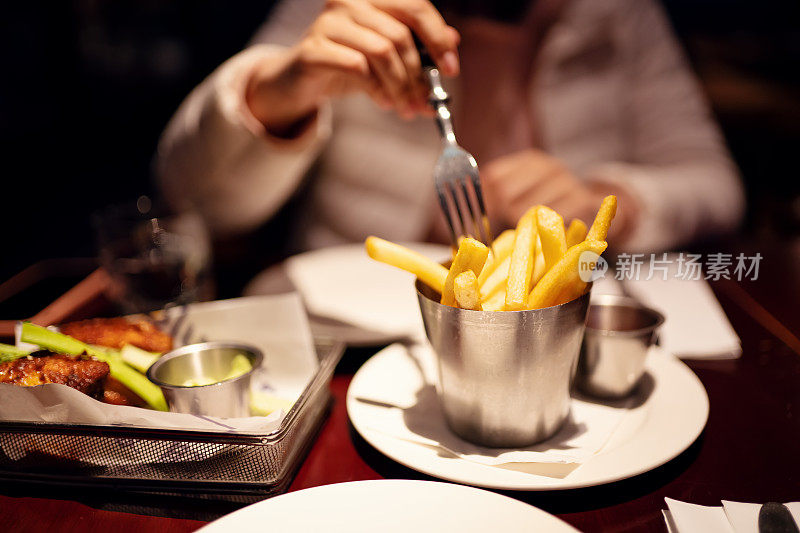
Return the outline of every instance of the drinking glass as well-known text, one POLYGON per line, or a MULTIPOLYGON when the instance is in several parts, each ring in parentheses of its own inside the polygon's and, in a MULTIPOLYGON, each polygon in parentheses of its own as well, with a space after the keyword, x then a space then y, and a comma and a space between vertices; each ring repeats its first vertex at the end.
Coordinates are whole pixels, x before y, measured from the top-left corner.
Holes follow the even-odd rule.
POLYGON ((111 206, 96 214, 94 219, 100 263, 109 273, 113 281, 110 296, 126 313, 145 312, 212 298, 210 238, 202 219, 196 212, 170 212, 163 208, 154 208, 148 197, 141 197, 135 204, 111 206))

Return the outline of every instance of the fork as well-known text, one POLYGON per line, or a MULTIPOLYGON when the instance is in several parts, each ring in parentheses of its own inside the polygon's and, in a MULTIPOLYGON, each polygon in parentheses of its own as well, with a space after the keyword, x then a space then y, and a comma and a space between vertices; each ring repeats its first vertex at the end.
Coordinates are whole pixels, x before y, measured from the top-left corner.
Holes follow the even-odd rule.
POLYGON ((422 63, 423 71, 431 87, 429 101, 434 109, 443 144, 443 150, 434 168, 434 183, 441 208, 447 222, 453 247, 458 249, 458 241, 460 236, 470 236, 482 242, 486 245, 490 245, 492 237, 488 218, 482 193, 480 177, 476 161, 471 154, 458 145, 453 129, 449 107, 450 97, 442 86, 440 73, 424 47, 418 46, 422 63))

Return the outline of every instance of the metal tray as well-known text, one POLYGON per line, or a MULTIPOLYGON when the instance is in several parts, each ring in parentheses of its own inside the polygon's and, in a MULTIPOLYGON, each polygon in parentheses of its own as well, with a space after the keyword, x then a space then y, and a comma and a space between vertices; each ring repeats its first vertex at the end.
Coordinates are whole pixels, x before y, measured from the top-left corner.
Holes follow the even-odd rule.
POLYGON ((327 412, 330 401, 329 382, 344 349, 343 343, 316 341, 316 349, 320 364, 319 369, 276 430, 268 434, 227 434, 212 432, 88 425, 0 422, 0 479, 52 484, 106 486, 124 490, 170 494, 201 493, 235 496, 267 496, 285 491, 294 473, 305 456, 327 412))

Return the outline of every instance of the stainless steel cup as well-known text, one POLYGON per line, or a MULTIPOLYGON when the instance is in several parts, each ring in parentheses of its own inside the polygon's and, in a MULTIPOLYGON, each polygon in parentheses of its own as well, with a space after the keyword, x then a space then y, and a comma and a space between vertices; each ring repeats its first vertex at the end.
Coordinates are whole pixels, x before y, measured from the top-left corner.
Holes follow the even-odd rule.
POLYGON ((147 371, 147 377, 161 388, 171 411, 191 414, 232 418, 249 416, 249 396, 251 376, 256 369, 260 367, 263 360, 261 351, 251 346, 236 343, 216 341, 187 345, 167 353, 157 360, 147 371), (190 379, 200 379, 223 380, 230 371, 233 359, 238 354, 243 354, 251 361, 252 369, 246 373, 234 378, 203 386, 186 386, 180 385, 190 379))
POLYGON ((634 388, 643 374, 648 349, 655 341, 657 330, 664 322, 664 317, 659 312, 647 307, 628 297, 612 295, 600 295, 592 300, 587 316, 586 329, 576 380, 577 387, 587 394, 607 398, 620 398, 629 394, 634 388))
POLYGON ((524 447, 549 438, 561 427, 569 414, 571 381, 576 368, 589 299, 588 294, 565 304, 542 309, 508 312, 473 311, 439 304, 437 293, 418 281, 416 287, 426 334, 438 358, 439 380, 437 389, 448 424, 455 433, 470 442, 493 447, 524 447))

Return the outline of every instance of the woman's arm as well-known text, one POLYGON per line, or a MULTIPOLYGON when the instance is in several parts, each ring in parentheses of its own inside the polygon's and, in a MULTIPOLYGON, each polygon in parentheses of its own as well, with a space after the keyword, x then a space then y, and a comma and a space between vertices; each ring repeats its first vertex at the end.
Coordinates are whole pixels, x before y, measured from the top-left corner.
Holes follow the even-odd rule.
POLYGON ((202 214, 215 234, 237 233, 254 228, 273 215, 294 192, 330 134, 330 111, 326 106, 310 116, 294 133, 293 138, 281 138, 270 134, 262 122, 255 118, 246 103, 246 92, 251 73, 260 64, 278 61, 287 49, 276 45, 256 45, 229 59, 192 91, 171 120, 160 140, 157 157, 157 177, 167 201, 179 209, 193 207, 202 214))
POLYGON ((417 35, 445 75, 458 74, 456 48, 459 38, 428 0, 329 0, 319 10, 319 2, 296 0, 280 5, 275 16, 294 19, 311 16, 310 25, 288 23, 303 33, 291 47, 260 45, 249 48, 222 65, 187 98, 168 127, 159 146, 158 174, 167 198, 178 207, 196 206, 217 233, 244 231, 256 226, 274 214, 293 193, 330 131, 327 104, 329 99, 355 92, 366 92, 380 105, 410 118, 417 113, 428 112, 419 56, 411 32, 417 35), (303 3, 309 10, 296 10, 303 3))

